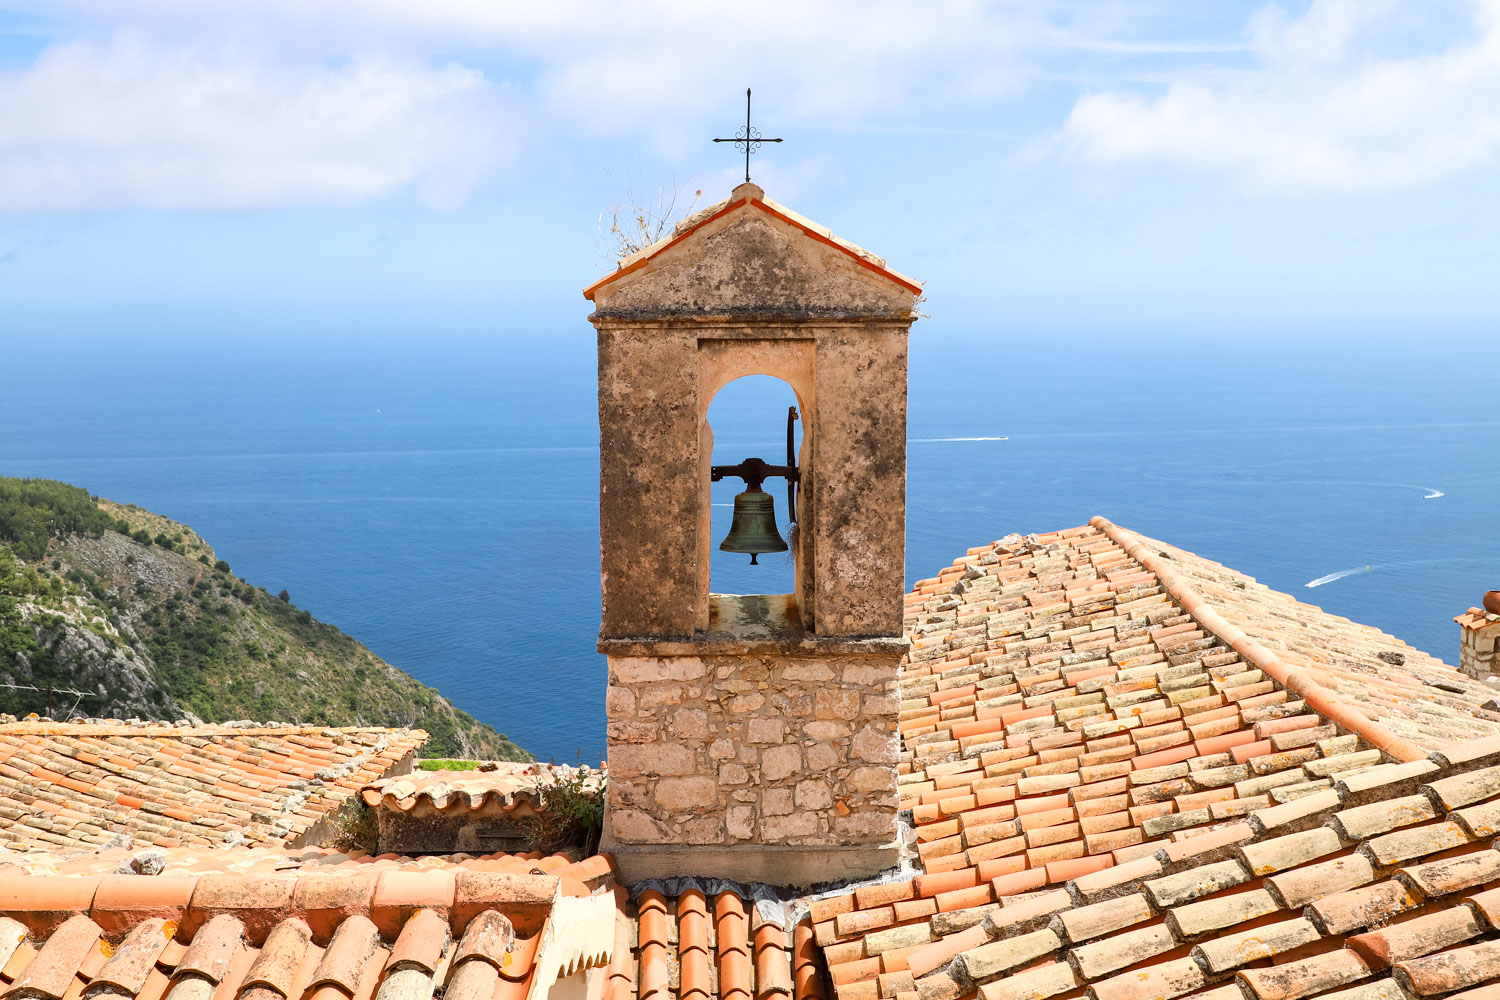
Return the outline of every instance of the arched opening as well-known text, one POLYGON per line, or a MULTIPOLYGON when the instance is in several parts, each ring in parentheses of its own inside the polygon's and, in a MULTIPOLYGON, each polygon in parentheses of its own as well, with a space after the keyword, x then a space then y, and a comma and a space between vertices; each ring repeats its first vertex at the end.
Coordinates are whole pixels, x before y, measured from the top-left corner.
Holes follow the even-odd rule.
MULTIPOLYGON (((712 443, 712 466, 734 466, 753 456, 777 467, 787 463, 786 423, 789 408, 797 407, 800 417, 803 409, 792 387, 784 380, 766 375, 746 375, 730 381, 713 397, 707 412, 708 438, 712 443)), ((709 484, 710 512, 709 591, 719 594, 794 594, 797 588, 795 529, 788 501, 787 480, 780 477, 768 478, 761 487, 775 506, 775 530, 788 546, 788 551, 760 554, 753 565, 749 555, 721 551, 719 547, 731 530, 736 496, 747 488, 745 481, 731 476, 709 484)), ((793 431, 798 465, 802 464, 803 419, 797 420, 793 431)))

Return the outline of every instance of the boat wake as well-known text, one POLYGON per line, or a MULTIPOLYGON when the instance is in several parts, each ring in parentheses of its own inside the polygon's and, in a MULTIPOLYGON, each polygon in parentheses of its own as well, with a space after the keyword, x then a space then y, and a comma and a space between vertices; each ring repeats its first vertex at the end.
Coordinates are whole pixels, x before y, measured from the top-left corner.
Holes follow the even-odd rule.
POLYGON ((1422 499, 1432 499, 1442 497, 1446 495, 1443 491, 1429 487, 1423 487, 1429 491, 1422 499))
POLYGON ((1367 565, 1366 566, 1353 568, 1339 571, 1325 575, 1310 581, 1303 586, 1307 588, 1314 588, 1349 576, 1372 571, 1378 567, 1367 565))
POLYGON ((1482 555, 1477 556, 1460 556, 1410 560, 1405 560, 1392 563, 1369 565, 1342 570, 1322 576, 1308 582, 1304 586, 1308 588, 1315 588, 1356 574, 1393 569, 1458 564, 1463 565, 1484 563, 1487 558, 1482 555))
POLYGON ((910 439, 909 443, 934 443, 957 442, 972 442, 1005 441, 1009 440, 1008 436, 974 436, 972 437, 952 437, 917 439, 910 439))

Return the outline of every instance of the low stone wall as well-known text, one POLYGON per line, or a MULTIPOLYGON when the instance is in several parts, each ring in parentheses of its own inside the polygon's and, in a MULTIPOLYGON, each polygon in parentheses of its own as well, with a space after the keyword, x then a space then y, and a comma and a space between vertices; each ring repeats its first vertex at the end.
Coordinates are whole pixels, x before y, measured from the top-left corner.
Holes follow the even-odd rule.
POLYGON ((490 802, 478 809, 471 810, 461 805, 441 810, 422 802, 412 809, 403 811, 382 806, 373 807, 377 825, 377 852, 409 855, 466 853, 479 855, 500 852, 524 852, 530 850, 526 821, 536 814, 529 805, 508 810, 490 802))
POLYGON ((608 699, 609 824, 615 842, 624 844, 828 846, 889 844, 897 833, 898 655, 867 655, 808 658, 780 656, 610 656, 608 699))

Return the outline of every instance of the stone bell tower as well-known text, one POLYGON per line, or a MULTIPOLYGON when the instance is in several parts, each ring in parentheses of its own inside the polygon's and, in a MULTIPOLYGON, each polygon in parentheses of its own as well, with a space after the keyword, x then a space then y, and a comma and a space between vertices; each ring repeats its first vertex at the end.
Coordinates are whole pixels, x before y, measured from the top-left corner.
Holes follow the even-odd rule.
POLYGON ((876 872, 897 863, 897 667, 907 645, 903 631, 907 339, 920 286, 869 253, 767 199, 748 181, 728 199, 681 222, 670 237, 621 262, 618 269, 586 290, 598 339, 603 617, 598 649, 608 655, 608 808, 604 846, 616 854, 625 881, 657 876, 698 875, 797 885, 876 872), (767 479, 766 492, 782 493, 785 477, 797 480, 792 594, 730 595, 710 592, 710 491, 713 436, 706 414, 716 392, 733 379, 755 374, 777 377, 793 388, 804 433, 793 476, 767 479))

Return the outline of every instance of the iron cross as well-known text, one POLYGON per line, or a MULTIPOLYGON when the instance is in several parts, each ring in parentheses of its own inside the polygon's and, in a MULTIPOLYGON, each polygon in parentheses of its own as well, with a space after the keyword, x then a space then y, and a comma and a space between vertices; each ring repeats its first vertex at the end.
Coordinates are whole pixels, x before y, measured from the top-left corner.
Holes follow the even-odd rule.
POLYGON ((744 152, 746 163, 745 181, 750 182, 750 156, 759 149, 763 142, 781 143, 783 138, 764 138, 759 131, 751 125, 750 110, 751 89, 747 88, 747 101, 746 124, 739 130, 735 138, 716 138, 712 140, 716 143, 725 142, 734 142, 736 150, 744 152))

